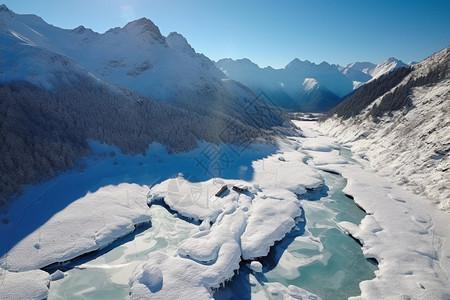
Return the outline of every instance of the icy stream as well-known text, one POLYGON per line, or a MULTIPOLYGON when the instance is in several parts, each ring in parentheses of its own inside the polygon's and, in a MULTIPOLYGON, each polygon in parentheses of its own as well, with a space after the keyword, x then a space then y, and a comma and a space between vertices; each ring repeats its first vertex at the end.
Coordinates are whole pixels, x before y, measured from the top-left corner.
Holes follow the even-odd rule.
POLYGON ((343 220, 358 224, 366 214, 353 203, 342 191, 346 184, 345 180, 339 175, 322 172, 326 186, 320 190, 310 192, 300 197, 304 212, 305 223, 289 234, 280 242, 273 247, 268 257, 261 260, 263 267, 263 274, 253 274, 246 265, 242 264, 239 276, 229 285, 215 294, 217 299, 251 299, 256 294, 271 299, 283 299, 282 296, 272 284, 278 282, 286 286, 293 285, 303 288, 319 296, 323 299, 346 299, 351 296, 356 296, 360 294, 359 283, 364 280, 369 280, 375 277, 374 272, 377 267, 365 259, 358 243, 338 229, 337 223, 343 220))
MULTIPOLYGON (((224 288, 216 292, 215 297, 219 299, 250 299, 260 295, 270 299, 281 299, 282 295, 278 293, 277 282, 286 286, 293 285, 298 286, 318 295, 324 299, 343 299, 360 294, 359 282, 373 278, 376 267, 365 259, 359 245, 351 238, 338 229, 337 223, 344 220, 359 224, 365 214, 347 197, 341 192, 346 183, 342 176, 321 172, 326 184, 322 189, 309 192, 299 198, 303 206, 305 223, 301 223, 280 242, 273 247, 268 257, 262 259, 263 273, 255 274, 243 263, 239 274, 224 288)), ((170 254, 175 254, 177 246, 182 240, 198 231, 197 225, 179 218, 160 205, 154 205, 150 208, 152 223, 150 227, 139 230, 135 236, 121 239, 107 249, 77 260, 68 265, 65 278, 51 282, 49 299, 126 299, 129 292, 128 280, 136 266, 147 259, 147 254, 153 251, 160 250, 170 254)))

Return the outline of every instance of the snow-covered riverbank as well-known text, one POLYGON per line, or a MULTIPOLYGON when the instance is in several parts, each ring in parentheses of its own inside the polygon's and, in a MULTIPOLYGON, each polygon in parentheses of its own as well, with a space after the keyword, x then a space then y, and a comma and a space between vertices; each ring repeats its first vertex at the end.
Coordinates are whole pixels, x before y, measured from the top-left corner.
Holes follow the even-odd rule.
MULTIPOLYGON (((133 224, 151 220, 147 205, 148 195, 151 201, 162 201, 181 216, 202 221, 200 226, 170 252, 151 251, 148 260, 136 268, 130 278, 131 298, 140 299, 152 296, 161 299, 174 295, 185 295, 189 298, 211 298, 215 289, 233 277, 242 259, 253 260, 267 255, 272 245, 281 239, 303 220, 303 209, 297 196, 323 185, 323 179, 318 170, 326 170, 341 174, 349 182, 344 191, 369 213, 359 225, 345 221, 339 223, 340 228, 362 242, 364 255, 379 262, 376 278, 360 283, 363 299, 374 299, 407 297, 425 299, 447 299, 450 294, 448 279, 449 261, 449 232, 447 225, 448 216, 422 198, 412 194, 344 157, 339 155, 339 146, 333 139, 317 133, 315 122, 294 122, 303 130, 306 138, 292 137, 280 143, 280 150, 264 158, 248 154, 250 164, 236 167, 244 172, 250 168, 252 174, 244 179, 217 179, 203 180, 203 170, 196 172, 188 166, 195 163, 194 157, 184 156, 184 167, 178 171, 192 170, 189 176, 175 176, 151 188, 134 184, 122 184, 102 188, 76 200, 18 242, 1 259, 1 278, 0 293, 7 299, 15 299, 19 295, 32 299, 42 299, 46 294, 46 287, 51 277, 39 268, 51 263, 65 260, 102 247, 133 229, 133 224), (231 189, 235 185, 247 186, 248 190, 240 191, 231 189), (222 195, 215 195, 225 184, 228 188, 222 195), (25 289, 24 280, 29 284, 25 289), (35 273, 22 273, 29 270, 35 273)), ((278 285, 272 282, 269 287, 283 297, 317 297, 298 287, 278 285)), ((2 224, 4 232, 11 224, 2 224)), ((257 271, 260 266, 255 262, 253 268, 257 271)), ((170 155, 162 160, 170 162, 170 155)))
MULTIPOLYGON (((368 258, 375 258, 379 263, 379 269, 376 273, 377 277, 373 280, 361 282, 362 299, 381 299, 405 297, 409 299, 450 299, 450 283, 449 279, 450 265, 450 231, 448 225, 449 215, 441 211, 429 201, 423 197, 414 194, 392 183, 386 178, 377 175, 367 167, 363 168, 354 164, 328 164, 319 164, 318 168, 339 173, 349 181, 344 191, 353 197, 356 203, 363 207, 368 214, 359 226, 346 222, 340 223, 341 227, 362 242, 364 254, 368 258)), ((317 124, 313 122, 295 122, 303 131, 308 139, 323 139, 323 136, 315 131, 317 124)), ((331 151, 323 154, 328 158, 335 156, 331 151)))

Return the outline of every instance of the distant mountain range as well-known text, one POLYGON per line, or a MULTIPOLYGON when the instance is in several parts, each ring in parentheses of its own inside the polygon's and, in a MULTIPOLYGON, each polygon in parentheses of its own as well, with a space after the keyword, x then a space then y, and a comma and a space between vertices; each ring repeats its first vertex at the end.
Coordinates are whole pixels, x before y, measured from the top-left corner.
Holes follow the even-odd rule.
POLYGON ((279 106, 290 110, 315 112, 328 110, 338 104, 342 98, 366 83, 406 64, 394 58, 390 58, 377 65, 367 62, 360 62, 352 63, 344 67, 323 62, 319 64, 295 59, 282 69, 275 69, 270 67, 262 68, 247 59, 222 59, 216 62, 216 66, 230 78, 240 82, 249 87, 257 94, 263 93, 279 106))

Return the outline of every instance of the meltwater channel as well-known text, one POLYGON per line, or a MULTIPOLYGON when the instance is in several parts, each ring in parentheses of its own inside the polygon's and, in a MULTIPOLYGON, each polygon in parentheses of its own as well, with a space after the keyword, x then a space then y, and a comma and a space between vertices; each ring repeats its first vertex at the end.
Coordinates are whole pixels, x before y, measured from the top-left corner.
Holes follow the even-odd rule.
MULTIPOLYGON (((352 202, 342 191, 347 182, 339 175, 321 171, 326 183, 321 189, 307 192, 299 197, 303 207, 303 222, 299 223, 284 239, 272 247, 268 256, 259 260, 263 265, 263 273, 256 274, 248 268, 246 262, 241 263, 239 273, 223 288, 216 291, 214 295, 215 299, 250 299, 257 294, 272 299, 282 299, 281 295, 266 287, 272 282, 278 282, 286 286, 295 285, 317 295, 323 299, 346 299, 360 294, 359 283, 373 278, 377 266, 365 259, 358 243, 339 229, 337 223, 347 221, 359 224, 366 214, 352 202)), ((150 209, 152 220, 151 225, 138 228, 134 234, 119 240, 109 247, 98 252, 77 259, 64 266, 57 266, 67 274, 63 279, 51 282, 50 291, 48 299, 127 299, 129 292, 128 280, 139 263, 146 261, 148 253, 158 250, 174 255, 179 243, 197 231, 198 225, 182 218, 160 205, 153 205, 150 209)))

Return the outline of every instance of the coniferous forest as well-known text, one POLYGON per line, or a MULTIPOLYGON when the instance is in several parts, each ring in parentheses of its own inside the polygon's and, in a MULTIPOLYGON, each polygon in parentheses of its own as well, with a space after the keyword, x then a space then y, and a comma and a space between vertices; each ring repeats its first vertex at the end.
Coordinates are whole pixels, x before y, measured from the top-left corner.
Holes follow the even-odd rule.
MULTIPOLYGON (((0 207, 6 208, 13 199, 12 195, 18 192, 24 184, 33 184, 53 177, 62 171, 72 168, 77 159, 90 153, 90 149, 87 141, 90 139, 117 146, 124 152, 134 154, 144 152, 153 141, 166 145, 173 152, 187 151, 196 147, 198 139, 214 143, 240 143, 235 138, 238 132, 239 140, 270 140, 273 133, 270 129, 270 125, 276 126, 282 124, 281 114, 272 114, 264 120, 266 128, 257 128, 262 124, 254 124, 254 119, 235 118, 231 110, 227 114, 204 106, 202 114, 169 103, 156 101, 139 95, 128 90, 115 90, 103 85, 93 83, 91 79, 80 76, 76 82, 68 83, 52 90, 47 90, 26 82, 13 82, 0 84, 0 150, 2 159, 0 161, 0 207)), ((248 106, 249 114, 261 113, 262 108, 255 102, 248 106)), ((213 103, 221 100, 210 99, 213 103)))

